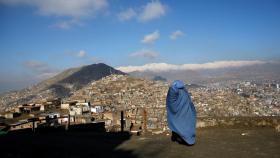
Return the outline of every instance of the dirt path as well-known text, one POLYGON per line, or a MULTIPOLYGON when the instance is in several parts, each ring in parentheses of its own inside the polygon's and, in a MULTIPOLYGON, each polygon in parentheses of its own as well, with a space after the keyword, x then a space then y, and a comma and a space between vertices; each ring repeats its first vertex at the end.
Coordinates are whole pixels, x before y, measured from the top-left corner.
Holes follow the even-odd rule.
POLYGON ((246 158, 250 157, 254 158, 259 157, 280 158, 280 133, 276 133, 273 128, 236 129, 216 128, 209 128, 207 129, 201 129, 197 131, 197 143, 193 146, 190 147, 181 145, 170 141, 170 136, 162 135, 150 135, 138 137, 136 135, 129 140, 118 146, 118 149, 129 150, 133 151, 133 153, 139 157, 153 157, 157 158, 168 157, 182 157, 197 158, 195 157, 207 158, 211 157, 216 158, 239 158, 243 157, 246 158))

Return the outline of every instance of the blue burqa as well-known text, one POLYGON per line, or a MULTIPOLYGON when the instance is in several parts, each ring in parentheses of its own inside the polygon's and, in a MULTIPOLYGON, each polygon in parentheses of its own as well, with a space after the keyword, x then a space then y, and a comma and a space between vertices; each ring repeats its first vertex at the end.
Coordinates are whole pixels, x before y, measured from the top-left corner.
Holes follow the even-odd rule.
POLYGON ((189 144, 194 144, 195 142, 196 117, 196 111, 193 102, 192 102, 189 94, 187 91, 183 82, 179 80, 175 80, 169 88, 166 101, 167 109, 167 115, 168 125, 170 129, 171 130, 176 133, 189 144))

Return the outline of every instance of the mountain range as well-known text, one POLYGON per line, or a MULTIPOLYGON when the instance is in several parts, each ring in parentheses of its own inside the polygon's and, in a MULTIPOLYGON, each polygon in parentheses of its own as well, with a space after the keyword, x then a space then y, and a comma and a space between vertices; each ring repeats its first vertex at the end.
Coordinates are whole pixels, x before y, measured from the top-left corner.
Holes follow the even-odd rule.
POLYGON ((171 81, 180 79, 185 81, 189 83, 199 84, 204 83, 216 82, 230 80, 241 80, 239 81, 250 80, 260 81, 267 80, 273 80, 280 81, 280 62, 272 62, 268 63, 244 66, 238 67, 218 68, 212 69, 208 69, 186 70, 179 70, 157 71, 148 70, 140 71, 135 71, 128 73, 135 77, 145 78, 146 79, 150 79, 161 78, 161 80, 166 80, 170 82, 171 81))

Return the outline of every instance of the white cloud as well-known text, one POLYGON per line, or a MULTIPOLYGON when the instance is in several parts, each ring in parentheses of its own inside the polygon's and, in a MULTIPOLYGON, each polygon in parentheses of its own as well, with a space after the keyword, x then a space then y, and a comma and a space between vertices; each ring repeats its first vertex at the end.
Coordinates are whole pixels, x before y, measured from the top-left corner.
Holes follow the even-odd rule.
POLYGON ((29 60, 31 61, 27 61, 23 63, 23 65, 34 73, 36 78, 40 80, 45 79, 52 77, 60 72, 60 71, 51 67, 47 64, 39 61, 33 60, 29 60))
POLYGON ((55 76, 56 75, 61 71, 53 71, 55 72, 44 73, 37 75, 36 78, 40 80, 48 79, 55 76))
POLYGON ((38 13, 42 15, 57 16, 64 16, 76 18, 79 18, 87 16, 91 16, 91 15, 96 13, 101 10, 102 10, 108 6, 108 4, 107 0, 1 0, 0 3, 11 5, 28 5, 36 8, 38 13))
POLYGON ((166 11, 166 6, 165 6, 159 1, 152 1, 148 3, 144 6, 144 7, 142 11, 139 16, 139 20, 143 22, 149 21, 155 19, 156 19, 164 15, 165 15, 166 11))
POLYGON ((80 21, 81 21, 85 18, 96 16, 99 13, 108 7, 109 4, 108 4, 107 0, 0 0, 0 4, 11 5, 17 6, 18 5, 22 5, 29 6, 35 8, 37 14, 47 16, 53 16, 62 19, 68 18, 70 20, 63 20, 51 25, 51 27, 55 27, 63 29, 68 29, 72 27, 73 26, 80 26, 82 25, 80 21))
POLYGON ((157 31, 155 31, 152 33, 144 36, 144 38, 141 42, 143 43, 150 44, 154 43, 158 38, 159 40, 160 35, 159 31, 155 30, 157 31))
POLYGON ((184 34, 181 30, 177 30, 170 35, 170 39, 175 40, 179 37, 183 36, 184 34))
POLYGON ((125 21, 133 19, 137 19, 141 22, 145 22, 160 18, 166 14, 167 6, 162 4, 159 0, 152 0, 152 1, 148 3, 140 8, 129 8, 119 13, 117 16, 120 21, 125 21))
POLYGON ((101 63, 104 61, 100 59, 99 58, 92 55, 92 53, 88 53, 88 52, 84 50, 81 50, 77 52, 72 52, 68 54, 71 55, 73 57, 75 57, 80 64, 80 65, 84 65, 96 63, 101 63))
POLYGON ((62 29, 69 29, 73 27, 74 26, 82 26, 83 24, 82 22, 76 19, 71 19, 69 20, 63 20, 58 22, 53 25, 49 26, 52 27, 56 27, 62 29))
POLYGON ((155 51, 143 49, 144 50, 142 50, 135 52, 134 52, 129 55, 131 57, 139 57, 153 59, 157 57, 158 57, 159 53, 155 52, 155 51))
POLYGON ((135 71, 161 71, 180 70, 195 70, 210 69, 229 68, 240 67, 244 66, 248 66, 262 64, 268 63, 264 61, 255 60, 251 60, 253 61, 247 60, 249 61, 243 60, 245 61, 218 61, 200 64, 185 64, 179 65, 163 63, 154 63, 146 64, 142 66, 126 66, 118 67, 117 69, 127 73, 135 71))
POLYGON ((119 13, 118 15, 118 19, 121 21, 126 21, 131 19, 137 16, 137 14, 134 9, 130 8, 124 11, 119 13))
POLYGON ((80 50, 77 54, 76 56, 80 58, 82 58, 86 56, 87 54, 84 50, 80 50))

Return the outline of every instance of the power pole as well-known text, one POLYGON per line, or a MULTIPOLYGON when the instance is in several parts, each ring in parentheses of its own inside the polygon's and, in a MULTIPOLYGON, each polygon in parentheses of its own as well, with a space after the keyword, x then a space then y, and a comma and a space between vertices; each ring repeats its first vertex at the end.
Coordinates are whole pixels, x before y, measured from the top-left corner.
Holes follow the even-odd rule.
POLYGON ((147 130, 147 112, 145 107, 143 110, 143 132, 144 134, 147 130))
POLYGON ((121 111, 121 131, 123 134, 124 130, 124 113, 125 112, 121 111))

